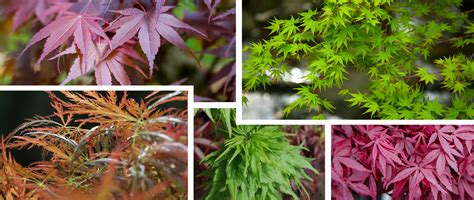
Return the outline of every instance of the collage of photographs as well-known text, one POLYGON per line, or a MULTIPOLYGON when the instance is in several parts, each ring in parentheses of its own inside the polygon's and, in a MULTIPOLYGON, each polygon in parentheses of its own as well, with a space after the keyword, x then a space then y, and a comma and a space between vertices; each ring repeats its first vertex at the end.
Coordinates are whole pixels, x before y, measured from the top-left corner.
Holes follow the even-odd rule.
POLYGON ((468 0, 7 0, 0 1, 0 200, 156 200, 474 200, 474 1, 468 0))

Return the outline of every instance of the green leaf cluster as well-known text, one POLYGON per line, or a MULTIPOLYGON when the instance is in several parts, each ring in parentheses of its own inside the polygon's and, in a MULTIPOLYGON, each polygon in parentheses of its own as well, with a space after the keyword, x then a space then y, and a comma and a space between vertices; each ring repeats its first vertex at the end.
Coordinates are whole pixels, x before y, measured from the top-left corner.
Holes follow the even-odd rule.
POLYGON ((236 123, 235 110, 229 109, 217 109, 205 108, 201 110, 210 118, 210 119, 215 125, 216 129, 220 124, 223 128, 223 129, 216 131, 219 133, 226 133, 229 138, 233 133, 232 129, 236 126, 236 123))
POLYGON ((350 106, 358 107, 373 118, 394 119, 409 119, 472 118, 474 114, 474 106, 472 102, 474 94, 472 83, 474 78, 472 58, 465 54, 462 48, 467 48, 473 41, 474 26, 466 13, 456 11, 450 8, 460 6, 460 0, 432 1, 396 1, 386 0, 371 1, 367 0, 347 1, 326 0, 314 10, 308 10, 288 19, 274 19, 269 22, 269 38, 244 47, 244 52, 250 54, 243 66, 243 88, 247 93, 282 81, 282 77, 289 72, 292 62, 307 63, 306 69, 310 72, 304 77, 310 84, 301 84, 295 93, 300 97, 285 108, 285 114, 297 109, 316 111, 316 119, 324 118, 323 111, 331 112, 337 108, 328 100, 322 97, 321 93, 331 88, 338 88, 350 106), (343 88, 343 83, 350 78, 349 73, 353 71, 367 73, 370 77, 368 90, 363 92, 343 88), (449 100, 433 98, 426 94, 427 90, 438 87, 450 94, 449 100), (450 54, 444 56, 434 55, 434 48, 442 44, 449 44, 450 54), (452 37, 459 34, 463 36, 452 37))
POLYGON ((283 194, 289 195, 294 199, 299 199, 299 195, 294 192, 293 186, 297 187, 300 192, 306 193, 301 181, 311 179, 305 171, 306 170, 317 172, 311 165, 311 159, 305 157, 300 154, 304 148, 299 146, 292 146, 286 137, 286 133, 278 126, 264 126, 249 125, 245 126, 236 126, 232 127, 232 132, 225 140, 221 150, 216 151, 209 154, 204 158, 202 162, 208 164, 209 169, 203 174, 211 179, 206 186, 208 193, 205 199, 259 200, 274 199, 282 199, 283 194))

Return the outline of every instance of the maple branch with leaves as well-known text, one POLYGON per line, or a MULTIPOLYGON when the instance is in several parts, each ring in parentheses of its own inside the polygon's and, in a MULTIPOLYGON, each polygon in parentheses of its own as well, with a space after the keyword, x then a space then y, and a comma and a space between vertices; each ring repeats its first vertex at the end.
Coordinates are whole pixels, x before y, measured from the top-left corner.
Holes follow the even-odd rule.
MULTIPOLYGON (((33 68, 35 72, 48 77, 50 84, 85 84, 109 85, 116 84, 124 85, 165 84, 189 84, 199 87, 197 99, 212 101, 235 101, 235 1, 203 0, 188 2, 157 0, 20 0, 8 0, 5 4, 4 18, 0 21, 8 30, 6 37, 11 37, 19 32, 27 30, 34 33, 28 43, 17 56, 13 56, 16 52, 8 52, 8 59, 16 60, 19 66, 21 62, 28 62, 28 68, 33 68), (58 69, 66 69, 67 73, 56 71, 47 71, 53 60, 57 61, 58 69), (178 53, 169 51, 170 46, 176 47, 178 53), (212 76, 202 78, 207 72, 212 76), (219 63, 214 69, 213 62, 219 63), (60 58, 65 63, 59 65, 60 58), (34 60, 33 64, 26 58, 34 60), (31 22, 38 26, 30 26, 31 22), (166 53, 159 54, 160 50, 166 53), (170 53, 172 59, 168 58, 170 53)), ((13 76, 13 82, 21 77, 13 76)))
POLYGON ((187 111, 173 106, 173 104, 186 103, 188 99, 187 92, 180 91, 172 93, 166 92, 150 92, 148 97, 137 100, 129 97, 127 92, 97 92, 93 91, 77 92, 62 91, 60 96, 54 92, 49 93, 54 114, 47 116, 39 116, 22 124, 2 140, 2 156, 0 160, 0 192, 8 199, 47 199, 56 198, 67 199, 71 197, 82 199, 96 198, 101 199, 119 198, 132 199, 166 198, 173 199, 187 199, 187 111), (12 151, 34 148, 40 148, 47 157, 26 167, 17 163, 16 158, 11 155, 12 151))

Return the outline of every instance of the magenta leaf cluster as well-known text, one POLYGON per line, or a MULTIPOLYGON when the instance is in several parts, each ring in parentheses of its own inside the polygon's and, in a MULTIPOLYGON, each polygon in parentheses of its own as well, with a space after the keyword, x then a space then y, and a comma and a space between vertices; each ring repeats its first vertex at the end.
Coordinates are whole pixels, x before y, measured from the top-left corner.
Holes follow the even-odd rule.
POLYGON ((333 126, 332 141, 332 193, 333 199, 354 199, 354 197, 370 197, 375 200, 384 193, 392 195, 393 199, 474 199, 474 152, 473 148, 474 134, 474 126, 441 126, 437 125, 419 126, 381 126, 363 125, 355 126, 345 125, 343 126, 333 126))

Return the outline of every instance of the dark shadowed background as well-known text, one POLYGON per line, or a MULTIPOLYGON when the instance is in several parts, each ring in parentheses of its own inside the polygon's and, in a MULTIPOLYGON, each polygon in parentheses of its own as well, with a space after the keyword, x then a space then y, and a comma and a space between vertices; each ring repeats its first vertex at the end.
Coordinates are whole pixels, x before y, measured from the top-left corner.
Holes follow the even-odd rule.
MULTIPOLYGON (((10 133, 21 124, 36 116, 47 116, 53 114, 54 110, 50 105, 50 99, 46 91, 0 91, 0 133, 4 136, 10 133)), ((41 152, 37 147, 30 150, 12 151, 13 155, 18 162, 23 165, 27 165, 31 163, 42 159, 41 152)), ((151 93, 148 91, 128 91, 128 97, 134 99, 139 102, 151 93)), ((161 109, 172 107, 181 110, 187 110, 187 102, 171 102, 160 106, 161 109)), ((59 92, 54 92, 60 98, 64 97, 59 92)), ((117 96, 119 97, 123 96, 123 92, 117 92, 117 96)), ((162 92, 158 94, 172 93, 170 92, 162 92)))

